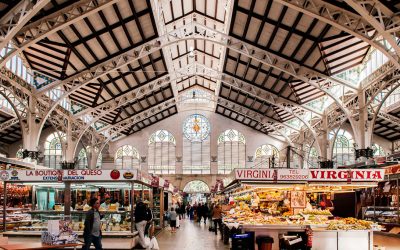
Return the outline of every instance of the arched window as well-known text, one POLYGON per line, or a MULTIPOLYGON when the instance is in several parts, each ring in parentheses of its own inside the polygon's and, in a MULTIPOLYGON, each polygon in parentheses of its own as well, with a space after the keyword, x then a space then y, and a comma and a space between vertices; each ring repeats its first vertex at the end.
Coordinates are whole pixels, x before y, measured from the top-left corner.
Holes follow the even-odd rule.
POLYGON ((169 132, 165 130, 158 130, 151 135, 148 142, 148 165, 149 173, 162 174, 175 174, 175 165, 176 160, 175 159, 176 142, 174 136, 169 132))
POLYGON ((87 169, 88 167, 88 163, 87 154, 85 148, 82 148, 79 153, 78 155, 77 168, 80 169, 87 169))
POLYGON ((182 192, 189 193, 209 193, 210 191, 209 187, 208 186, 205 182, 199 180, 195 180, 188 182, 185 186, 182 192))
POLYGON ((333 161, 336 161, 337 166, 340 166, 347 165, 355 161, 354 150, 354 140, 351 134, 348 132, 342 129, 340 129, 337 134, 337 136, 334 143, 333 152, 333 158, 332 156, 333 161))
POLYGON ((98 157, 97 160, 96 164, 96 168, 100 168, 101 170, 102 166, 102 153, 100 152, 98 157))
MULTIPOLYGON (((51 134, 47 137, 44 147, 44 166, 51 168, 57 169, 61 169, 61 167, 60 163, 62 160, 62 146, 61 139, 56 132, 51 134)), ((66 136, 60 132, 60 136, 64 138, 66 136)))
POLYGON ((279 157, 279 153, 276 147, 272 145, 268 144, 264 144, 256 149, 255 156, 255 162, 254 166, 257 167, 263 168, 268 168, 277 166, 278 161, 279 157))
POLYGON ((124 145, 117 149, 115 160, 115 165, 116 169, 130 169, 135 168, 139 169, 140 168, 139 155, 138 151, 133 146, 129 145, 124 145))
POLYGON ((385 156, 385 152, 383 148, 379 145, 378 144, 374 144, 373 147, 373 151, 374 149, 373 153, 374 157, 383 156, 385 156))
POLYGON ((205 116, 197 114, 193 114, 186 118, 183 124, 183 135, 184 133, 183 142, 183 174, 210 174, 210 133, 211 127, 209 122, 205 116))
POLYGON ((235 168, 241 168, 245 167, 245 159, 246 155, 245 148, 245 137, 241 133, 235 130, 231 129, 222 133, 218 138, 218 174, 228 174, 235 168))

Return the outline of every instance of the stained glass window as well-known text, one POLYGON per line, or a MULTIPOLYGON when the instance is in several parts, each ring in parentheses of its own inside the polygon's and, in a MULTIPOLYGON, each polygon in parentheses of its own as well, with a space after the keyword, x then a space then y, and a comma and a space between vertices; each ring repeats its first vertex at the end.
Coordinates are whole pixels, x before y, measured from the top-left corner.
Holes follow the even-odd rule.
POLYGON ((82 148, 79 153, 78 155, 78 159, 77 164, 78 169, 87 169, 88 167, 88 162, 86 150, 83 148, 82 148))
POLYGON ((183 130, 184 134, 187 139, 191 141, 202 141, 206 139, 209 135, 210 131, 210 124, 206 117, 203 116, 203 115, 195 114, 190 116, 184 121, 183 130))
POLYGON ((255 162, 254 167, 266 168, 278 166, 277 165, 279 157, 279 153, 276 147, 272 145, 268 144, 264 144, 256 149, 255 156, 255 162))
MULTIPOLYGON (((44 166, 51 168, 57 169, 61 169, 61 167, 60 163, 62 160, 62 144, 61 139, 58 135, 58 133, 54 132, 56 133, 53 133, 48 136, 44 145, 44 166)), ((65 135, 62 133, 60 133, 60 135, 64 141, 65 135)))
POLYGON ((374 144, 373 146, 374 152, 373 150, 374 157, 381 156, 385 156, 385 152, 383 148, 379 145, 378 144, 374 144))
POLYGON ((135 168, 139 169, 140 167, 139 154, 137 150, 137 149, 130 145, 124 145, 117 149, 116 154, 115 161, 115 165, 116 169, 131 169, 135 168))
POLYGON ((246 155, 245 138, 241 133, 235 130, 229 129, 222 133, 218 138, 218 174, 228 174, 235 168, 241 168, 245 167, 245 159, 246 155))
POLYGON ((183 136, 183 174, 210 174, 210 136, 209 136, 211 128, 210 129, 210 124, 206 117, 198 114, 190 115, 184 122, 183 127, 184 138, 183 136))
POLYGON ((205 182, 199 180, 195 180, 187 183, 183 190, 183 192, 188 193, 209 193, 210 191, 209 187, 208 186, 205 182))
POLYGON ((176 158, 175 152, 176 144, 174 136, 169 132, 165 130, 158 130, 151 135, 148 142, 148 165, 150 173, 163 174, 175 174, 176 158))
POLYGON ((337 133, 333 149, 333 155, 332 159, 336 162, 337 166, 341 166, 350 164, 355 162, 354 149, 354 141, 352 135, 348 132, 342 129, 340 129, 337 133))

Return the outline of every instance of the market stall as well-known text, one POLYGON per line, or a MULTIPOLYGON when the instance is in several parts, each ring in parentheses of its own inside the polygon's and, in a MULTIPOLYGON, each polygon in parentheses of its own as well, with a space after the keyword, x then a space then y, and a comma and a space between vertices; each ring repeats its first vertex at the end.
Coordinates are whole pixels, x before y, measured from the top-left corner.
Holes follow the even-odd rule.
POLYGON ((359 198, 359 208, 360 206, 359 216, 364 219, 378 223, 384 227, 384 232, 393 235, 400 235, 400 205, 399 201, 400 195, 399 191, 400 173, 400 165, 393 165, 385 168, 385 178, 383 181, 379 182, 377 186, 372 188, 367 188, 360 191, 359 198))
MULTIPOLYGON (((376 169, 338 170, 326 169, 302 170, 282 169, 235 169, 235 179, 224 191, 236 204, 228 208, 224 217, 225 231, 225 243, 230 231, 239 232, 253 232, 253 240, 258 236, 269 236, 273 242, 272 249, 277 249, 291 239, 294 244, 311 247, 315 249, 359 249, 372 250, 373 238, 373 231, 380 230, 380 226, 374 223, 353 218, 338 218, 335 209, 341 214, 341 202, 336 202, 335 199, 342 200, 341 195, 345 194, 350 197, 354 196, 356 189, 376 186, 384 177, 384 170, 376 169)), ((346 206, 353 206, 356 204, 352 203, 346 206)))
POLYGON ((134 221, 133 217, 134 205, 137 199, 147 200, 151 202, 152 194, 151 179, 136 170, 2 170, 0 176, 4 182, 3 189, 4 200, 3 204, 8 204, 9 196, 12 192, 9 188, 15 185, 25 190, 25 202, 22 207, 14 208, 3 205, 3 229, 6 235, 40 235, 49 219, 61 219, 70 218, 72 222, 72 227, 78 234, 82 234, 85 215, 86 211, 90 209, 87 203, 92 197, 98 197, 101 202, 100 211, 105 214, 102 226, 104 236, 135 236, 133 225, 134 221), (18 214, 20 223, 16 223, 15 214, 18 214))

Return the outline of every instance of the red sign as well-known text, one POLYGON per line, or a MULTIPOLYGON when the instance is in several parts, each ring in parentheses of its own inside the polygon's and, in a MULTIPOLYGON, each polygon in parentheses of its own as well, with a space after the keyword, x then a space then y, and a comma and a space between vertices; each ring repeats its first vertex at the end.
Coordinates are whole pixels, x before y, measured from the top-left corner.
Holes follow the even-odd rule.
POLYGON ((159 187, 159 177, 154 175, 152 177, 151 185, 154 187, 159 187))

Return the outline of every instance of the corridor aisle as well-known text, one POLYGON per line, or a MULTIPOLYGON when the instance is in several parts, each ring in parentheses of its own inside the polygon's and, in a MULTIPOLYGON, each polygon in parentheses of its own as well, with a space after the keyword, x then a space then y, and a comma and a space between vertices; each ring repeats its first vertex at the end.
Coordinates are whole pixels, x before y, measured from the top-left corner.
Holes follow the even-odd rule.
POLYGON ((208 228, 209 224, 204 225, 203 221, 200 225, 197 223, 186 219, 180 221, 180 229, 178 229, 176 233, 172 233, 168 230, 163 230, 157 237, 158 242, 161 250, 226 250, 230 249, 228 245, 224 245, 219 233, 216 237, 213 232, 209 232, 208 228))

